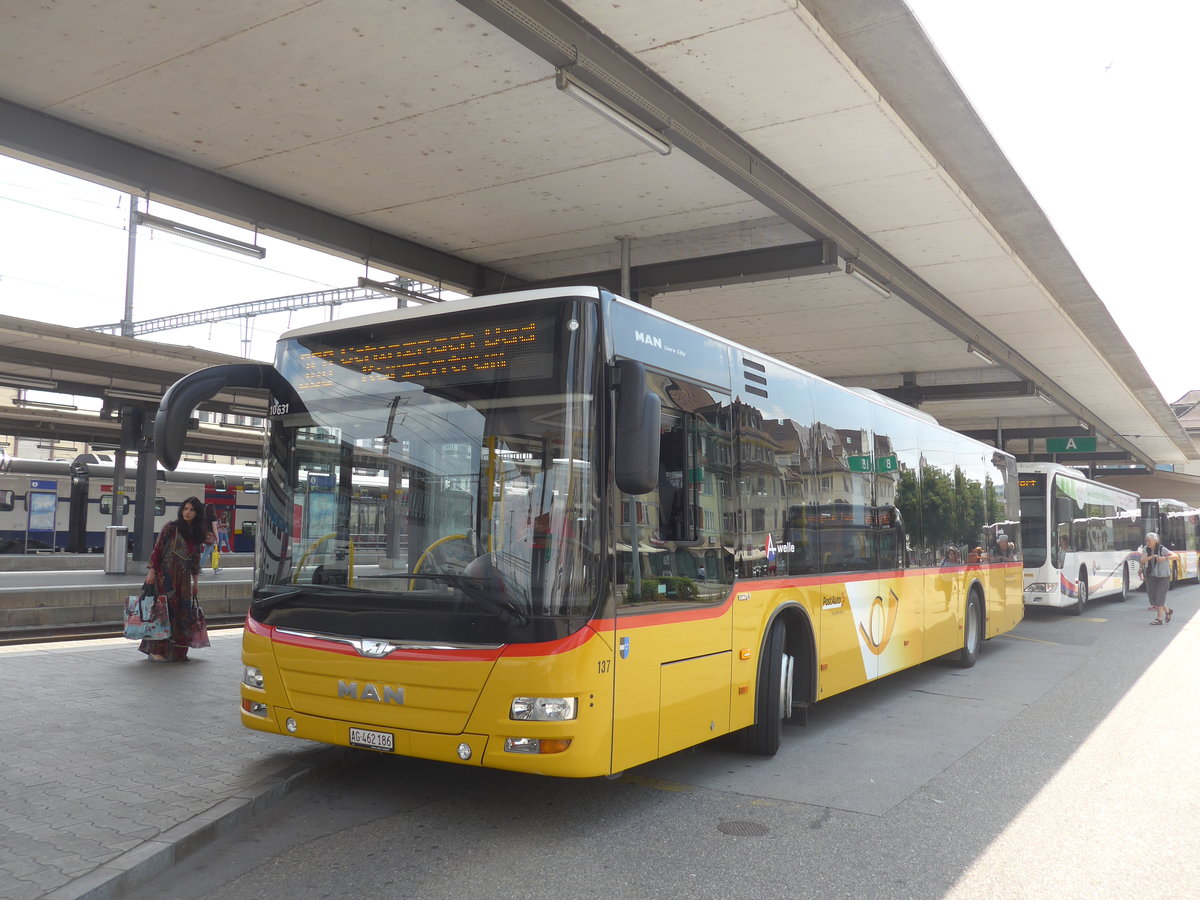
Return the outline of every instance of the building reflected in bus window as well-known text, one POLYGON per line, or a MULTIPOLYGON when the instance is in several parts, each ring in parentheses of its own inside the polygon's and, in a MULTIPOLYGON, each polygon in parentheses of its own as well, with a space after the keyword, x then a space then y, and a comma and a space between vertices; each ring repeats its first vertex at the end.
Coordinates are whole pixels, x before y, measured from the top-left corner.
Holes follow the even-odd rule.
POLYGON ((650 378, 661 402, 659 473, 654 491, 638 497, 621 498, 617 547, 617 602, 622 608, 649 603, 714 602, 725 600, 734 576, 733 558, 735 550, 732 442, 730 434, 731 411, 727 399, 681 379, 650 378))

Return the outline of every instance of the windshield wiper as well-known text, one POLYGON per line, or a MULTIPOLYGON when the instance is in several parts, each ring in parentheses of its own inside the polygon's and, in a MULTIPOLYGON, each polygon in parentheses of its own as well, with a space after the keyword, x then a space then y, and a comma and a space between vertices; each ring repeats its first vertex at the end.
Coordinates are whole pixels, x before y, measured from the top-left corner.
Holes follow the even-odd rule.
POLYGON ((334 585, 307 585, 286 588, 273 593, 256 597, 251 602, 252 608, 258 611, 265 611, 301 596, 346 596, 379 595, 385 592, 370 591, 365 589, 334 585))
POLYGON ((251 606, 254 610, 261 611, 265 611, 304 593, 303 589, 295 588, 282 590, 268 595, 255 597, 251 602, 251 606))
MULTIPOLYGON (((528 621, 528 616, 511 600, 488 589, 488 578, 481 576, 467 576, 459 574, 439 573, 410 575, 403 573, 388 578, 409 578, 414 581, 423 579, 447 582, 474 600, 503 614, 513 616, 519 625, 524 626, 528 621)), ((298 587, 292 587, 254 599, 250 606, 257 612, 265 612, 299 596, 326 597, 335 596, 360 598, 367 597, 402 597, 406 592, 397 591, 379 591, 335 585, 306 585, 298 587)))
POLYGON ((434 573, 428 574, 418 573, 400 577, 408 577, 414 581, 425 579, 447 581, 484 606, 488 606, 501 613, 513 616, 519 625, 524 626, 528 621, 528 616, 510 599, 503 593, 503 589, 495 589, 493 577, 486 575, 470 575, 447 573, 434 573))

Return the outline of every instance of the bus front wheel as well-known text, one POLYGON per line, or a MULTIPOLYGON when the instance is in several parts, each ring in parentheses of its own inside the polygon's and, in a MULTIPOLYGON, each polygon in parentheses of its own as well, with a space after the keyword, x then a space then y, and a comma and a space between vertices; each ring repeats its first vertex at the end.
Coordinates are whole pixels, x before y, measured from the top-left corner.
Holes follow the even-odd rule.
POLYGON ((1122 583, 1121 592, 1117 598, 1118 602, 1126 602, 1129 598, 1130 593, 1129 574, 1128 566, 1126 565, 1123 569, 1122 583))
POLYGON ((1086 605, 1089 595, 1087 576, 1086 571, 1081 569, 1079 576, 1077 592, 1077 599, 1076 603, 1066 608, 1066 612, 1070 615, 1077 616, 1082 614, 1086 605))
POLYGON ((794 658, 786 652, 786 626, 778 619, 771 627, 758 674, 755 707, 755 723, 738 732, 738 747, 744 752, 765 756, 774 756, 781 743, 783 721, 791 715, 794 658))
POLYGON ((981 594, 978 589, 972 589, 964 613, 964 630, 963 645, 959 653, 957 663, 960 668, 971 668, 978 659, 983 633, 983 606, 981 594))

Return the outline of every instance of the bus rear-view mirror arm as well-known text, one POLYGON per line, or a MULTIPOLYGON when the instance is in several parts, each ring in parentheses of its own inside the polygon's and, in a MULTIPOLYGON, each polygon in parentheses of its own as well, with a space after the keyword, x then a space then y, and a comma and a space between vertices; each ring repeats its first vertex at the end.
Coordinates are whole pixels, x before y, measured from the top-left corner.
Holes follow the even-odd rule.
POLYGON ((272 365, 265 363, 242 363, 210 367, 189 374, 172 385, 163 396, 154 422, 154 440, 157 457, 164 467, 173 471, 179 463, 192 414, 199 404, 212 398, 223 389, 240 387, 269 390, 272 396, 269 402, 291 412, 303 412, 303 404, 292 386, 272 365))
POLYGON ((633 495, 647 494, 657 485, 659 463, 659 443, 661 404, 660 398, 648 389, 644 364, 630 359, 621 359, 615 365, 615 384, 617 393, 614 473, 618 490, 633 495))

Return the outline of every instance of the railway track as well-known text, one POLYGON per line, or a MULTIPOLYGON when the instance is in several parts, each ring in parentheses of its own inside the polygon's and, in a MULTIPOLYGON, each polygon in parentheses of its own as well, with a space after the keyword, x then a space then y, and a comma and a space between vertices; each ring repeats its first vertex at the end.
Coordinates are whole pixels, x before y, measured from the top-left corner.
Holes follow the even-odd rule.
MULTIPOLYGON (((0 647, 69 641, 80 641, 123 636, 123 627, 118 623, 97 623, 85 625, 42 627, 23 627, 0 629, 0 647)), ((209 631, 224 630, 242 627, 246 617, 244 613, 240 614, 214 615, 206 616, 209 631)))

